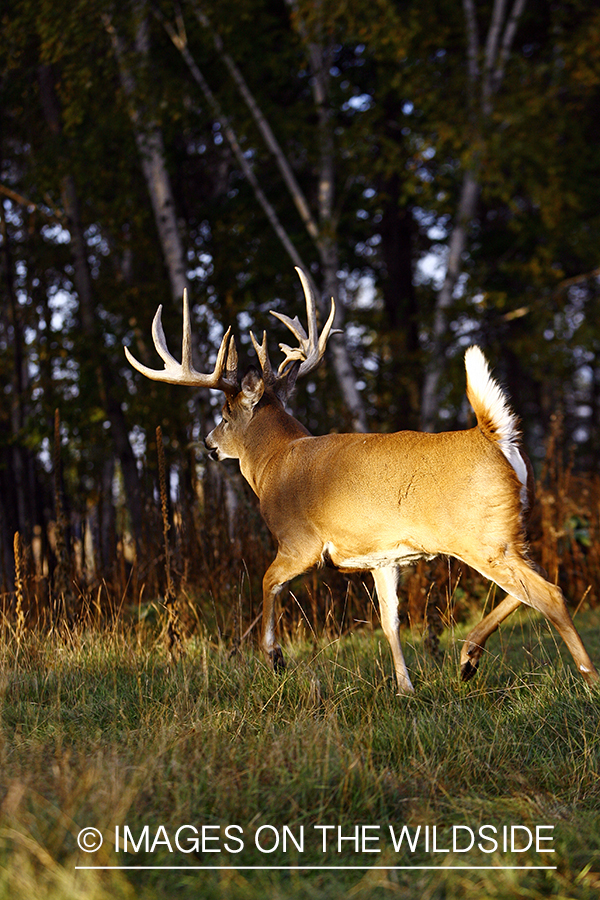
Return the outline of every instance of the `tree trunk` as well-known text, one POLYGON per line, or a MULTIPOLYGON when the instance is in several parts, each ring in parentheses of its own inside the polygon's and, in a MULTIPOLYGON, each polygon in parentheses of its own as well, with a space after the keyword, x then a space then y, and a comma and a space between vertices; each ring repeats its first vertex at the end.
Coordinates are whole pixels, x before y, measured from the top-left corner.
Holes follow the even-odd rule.
POLYGON ((420 400, 418 372, 421 361, 419 334, 420 313, 414 284, 413 251, 414 223, 411 208, 401 204, 402 182, 397 173, 379 183, 378 190, 382 196, 383 208, 380 228, 383 269, 380 282, 385 312, 385 322, 378 339, 381 350, 378 376, 387 408, 387 416, 393 429, 416 429, 420 420, 420 400))
POLYGON ((437 412, 439 404, 438 386, 445 368, 445 341, 447 333, 447 311, 452 305, 454 289, 462 269, 462 259, 467 245, 468 227, 475 215, 479 193, 479 186, 474 173, 467 171, 463 179, 457 217, 450 237, 447 267, 444 281, 437 298, 431 337, 431 361, 427 368, 423 386, 421 406, 421 428, 426 431, 433 431, 437 421, 437 412))
MULTIPOLYGON (((195 11, 198 19, 204 27, 210 30, 216 49, 232 76, 278 166, 296 208, 318 252, 322 269, 324 288, 323 296, 315 289, 322 312, 326 312, 329 298, 335 297, 337 309, 335 327, 341 329, 344 321, 344 309, 339 290, 338 273, 338 249, 332 236, 335 231, 333 216, 334 158, 332 133, 327 105, 327 90, 319 60, 320 48, 315 46, 309 51, 312 55, 311 62, 318 71, 316 98, 319 116, 322 147, 319 183, 319 224, 314 220, 302 191, 282 150, 240 71, 230 56, 225 53, 222 39, 211 29, 207 16, 195 5, 195 11)), ((314 287, 310 273, 282 224, 274 208, 262 190, 253 170, 241 149, 235 132, 195 61, 187 45, 187 37, 183 27, 175 28, 156 7, 154 13, 179 51, 213 111, 244 175, 248 181, 275 232, 294 264, 306 272, 314 287)), ((354 428, 359 431, 367 431, 366 415, 362 398, 356 388, 356 380, 344 335, 333 335, 330 341, 334 369, 342 397, 351 417, 354 428)))
MULTIPOLYGON (((463 0, 467 44, 468 98, 472 128, 472 143, 475 147, 483 143, 493 108, 493 100, 503 81, 506 65, 526 0, 515 0, 510 15, 506 16, 507 0, 494 0, 483 57, 483 71, 480 70, 480 41, 474 0, 463 0)), ((450 235, 446 276, 437 297, 431 336, 430 357, 424 381, 421 406, 421 427, 426 431, 433 431, 436 425, 439 402, 438 386, 446 368, 445 352, 448 327, 447 313, 452 304, 455 286, 462 270, 462 260, 467 247, 469 223, 475 218, 480 189, 479 176, 481 152, 476 150, 469 166, 464 173, 456 218, 450 235)))
MULTIPOLYGON (((113 26, 109 17, 105 15, 104 22, 112 40, 123 89, 129 103, 129 113, 133 128, 135 140, 140 154, 142 169, 151 201, 156 225, 170 282, 173 299, 178 309, 180 308, 184 289, 189 288, 187 273, 186 255, 177 220, 175 203, 169 174, 166 166, 164 144, 162 134, 151 115, 146 116, 136 100, 136 79, 127 61, 125 42, 113 26)), ((134 8, 138 19, 135 40, 135 49, 144 68, 148 70, 150 57, 149 31, 144 2, 138 2, 134 8)))
POLYGON ((22 441, 26 413, 25 402, 26 373, 23 358, 23 331, 19 314, 19 307, 14 287, 13 266, 8 229, 4 209, 4 202, 0 200, 0 232, 2 239, 2 251, 5 287, 8 300, 8 321, 11 331, 10 343, 13 349, 13 361, 10 412, 10 429, 12 437, 10 444, 10 475, 14 503, 12 511, 13 531, 17 531, 29 542, 34 521, 32 498, 30 491, 30 472, 32 461, 28 452, 22 441))
MULTIPOLYGON (((82 331, 90 357, 79 360, 81 367, 92 364, 102 405, 111 426, 111 436, 121 465, 134 538, 139 547, 142 517, 141 490, 136 461, 129 438, 129 431, 120 403, 116 398, 112 371, 104 356, 98 338, 92 282, 87 255, 87 250, 81 218, 78 193, 73 175, 68 173, 62 180, 61 195, 71 239, 74 269, 74 281, 79 301, 79 312, 82 331)), ((58 137, 63 129, 51 68, 42 64, 39 68, 40 92, 45 117, 52 133, 58 137)))
MULTIPOLYGON (((335 193, 335 147, 329 89, 332 47, 315 43, 304 34, 308 49, 309 63, 312 75, 313 94, 318 118, 318 134, 320 155, 318 185, 319 232, 315 242, 319 254, 326 298, 334 296, 336 303, 335 328, 343 329, 345 310, 339 290, 339 250, 337 234, 337 218, 334 207, 335 193)), ((333 335, 331 341, 334 370, 352 420, 352 426, 355 431, 364 432, 368 430, 365 406, 356 386, 356 380, 344 335, 333 335)), ((294 0, 288 0, 288 5, 297 10, 294 0)))

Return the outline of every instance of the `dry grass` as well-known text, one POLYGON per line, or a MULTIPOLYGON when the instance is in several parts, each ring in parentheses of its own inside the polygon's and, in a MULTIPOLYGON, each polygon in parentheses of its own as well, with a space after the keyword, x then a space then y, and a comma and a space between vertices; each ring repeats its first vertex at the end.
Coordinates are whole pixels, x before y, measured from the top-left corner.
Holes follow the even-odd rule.
MULTIPOLYGON (((262 522, 254 497, 235 474, 228 473, 203 493, 203 506, 190 514, 182 508, 168 508, 163 459, 157 503, 148 512, 145 544, 134 558, 126 533, 116 545, 114 565, 99 571, 90 564, 82 565, 81 540, 65 541, 65 525, 58 529, 63 538, 58 542, 36 540, 29 545, 16 534, 14 590, 0 594, 3 614, 26 628, 67 628, 78 622, 112 623, 121 619, 124 609, 138 617, 164 617, 171 650, 183 639, 204 629, 237 647, 242 636, 252 639, 260 610, 262 577, 275 553, 271 540, 262 522), (235 535, 232 531, 224 500, 224 481, 228 479, 229 493, 236 496, 235 535), (61 551, 55 560, 51 547, 61 551)), ((582 604, 596 607, 600 577, 600 477, 575 473, 572 466, 558 464, 552 445, 538 485, 537 503, 529 527, 531 555, 544 566, 551 581, 558 581, 574 610, 582 604)), ((280 628, 290 637, 325 636, 331 639, 354 629, 359 622, 377 622, 370 577, 344 576, 331 570, 297 579, 291 586, 292 597, 282 606, 280 628)), ((405 623, 425 625, 432 652, 445 627, 474 614, 489 595, 489 583, 454 560, 438 559, 430 563, 422 562, 403 571, 401 610, 405 623)))

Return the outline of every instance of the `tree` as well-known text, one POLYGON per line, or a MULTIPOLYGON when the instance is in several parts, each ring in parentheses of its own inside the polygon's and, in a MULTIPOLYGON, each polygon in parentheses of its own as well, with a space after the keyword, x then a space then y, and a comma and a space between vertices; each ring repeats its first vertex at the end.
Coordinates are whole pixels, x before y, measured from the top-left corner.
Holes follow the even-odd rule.
MULTIPOLYGON (((364 405, 356 387, 356 380, 343 335, 344 306, 338 286, 339 255, 336 244, 334 206, 335 165, 331 113, 329 108, 328 69, 331 63, 332 47, 323 47, 307 37, 297 5, 290 3, 307 47, 319 124, 320 168, 318 179, 318 221, 313 217, 306 199, 281 146, 236 63, 225 49, 220 35, 212 29, 206 12, 194 1, 193 8, 199 22, 209 31, 217 51, 240 91, 269 150, 274 157, 290 196, 318 253, 324 282, 324 298, 334 297, 337 309, 335 326, 342 333, 332 339, 334 366, 340 388, 356 430, 365 431, 367 426, 364 405)), ((156 6, 155 13, 184 59, 191 73, 214 112, 243 172, 281 243, 294 264, 309 272, 296 247, 262 188, 251 165, 246 158, 230 121, 222 109, 191 53, 180 12, 178 30, 167 20, 156 6)))
POLYGON ((422 425, 425 430, 433 430, 439 404, 437 387, 444 368, 444 340, 447 328, 446 318, 462 267, 462 258, 466 248, 469 227, 475 217, 480 190, 482 144, 485 140, 494 106, 494 98, 502 85, 507 64, 526 0, 515 0, 510 11, 507 0, 494 0, 482 58, 478 22, 474 0, 463 0, 467 41, 468 74, 467 100, 471 119, 470 140, 472 150, 463 175, 457 210, 449 238, 446 273, 437 297, 431 337, 431 350, 422 392, 422 425))

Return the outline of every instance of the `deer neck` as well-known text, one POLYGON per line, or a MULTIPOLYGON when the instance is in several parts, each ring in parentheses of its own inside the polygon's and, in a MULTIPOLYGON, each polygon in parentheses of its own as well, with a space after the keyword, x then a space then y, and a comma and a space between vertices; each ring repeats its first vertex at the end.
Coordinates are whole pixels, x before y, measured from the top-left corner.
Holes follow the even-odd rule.
POLYGON ((240 467, 242 474, 260 499, 263 487, 270 474, 278 465, 278 461, 293 441, 303 437, 310 436, 310 432, 299 422, 284 410, 279 403, 269 403, 258 407, 247 429, 243 448, 240 454, 240 467))

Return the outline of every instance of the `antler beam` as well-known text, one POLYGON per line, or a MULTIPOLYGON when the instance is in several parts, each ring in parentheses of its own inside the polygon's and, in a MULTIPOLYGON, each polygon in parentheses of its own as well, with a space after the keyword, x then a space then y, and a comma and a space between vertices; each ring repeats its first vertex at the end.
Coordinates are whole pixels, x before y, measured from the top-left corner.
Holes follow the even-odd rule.
POLYGON ((192 365, 192 341, 189 306, 187 290, 183 292, 183 319, 182 360, 179 364, 168 349, 162 323, 162 304, 158 308, 152 323, 152 334, 155 347, 164 364, 163 370, 149 368, 135 359, 127 347, 124 348, 127 359, 134 368, 152 380, 187 386, 205 387, 221 390, 227 393, 238 390, 237 367, 237 354, 234 338, 230 337, 231 327, 224 334, 217 356, 214 370, 211 374, 198 373, 192 365))
MULTIPOLYGON (((162 323, 162 305, 158 307, 152 323, 152 334, 155 347, 164 364, 164 369, 153 369, 140 363, 125 346, 126 358, 136 370, 152 380, 188 386, 207 387, 233 394, 239 390, 237 352, 230 328, 225 332, 218 351, 214 371, 206 374, 195 371, 192 362, 192 341, 188 292, 184 289, 183 300, 183 320, 182 359, 179 363, 168 350, 162 323)), ((339 332, 332 329, 336 308, 332 297, 330 314, 320 335, 318 334, 316 299, 307 276, 300 268, 296 268, 302 284, 306 302, 308 335, 297 316, 293 318, 272 310, 271 314, 281 321, 292 333, 299 343, 295 348, 283 343, 279 345, 285 357, 275 374, 272 368, 268 353, 265 333, 260 344, 250 331, 251 338, 260 363, 265 383, 285 393, 291 390, 297 378, 312 372, 321 361, 330 335, 339 332), (292 369, 293 363, 299 363, 298 367, 292 369)))
MULTIPOLYGON (((251 331, 250 336, 261 366, 263 377, 266 383, 275 387, 276 391, 285 385, 293 363, 301 362, 291 381, 295 384, 296 378, 307 374, 316 368, 324 355, 327 342, 331 334, 342 333, 337 329, 332 329, 336 309, 334 299, 331 300, 331 312, 320 336, 318 334, 315 296, 307 276, 300 268, 295 267, 303 287, 306 303, 308 326, 308 336, 297 316, 293 319, 281 313, 271 310, 271 314, 282 322, 293 334, 299 342, 298 347, 293 348, 283 343, 278 344, 285 356, 277 371, 277 376, 273 371, 267 349, 266 332, 263 332, 262 342, 259 343, 251 331)), ((290 390, 290 383, 286 388, 290 390)))

